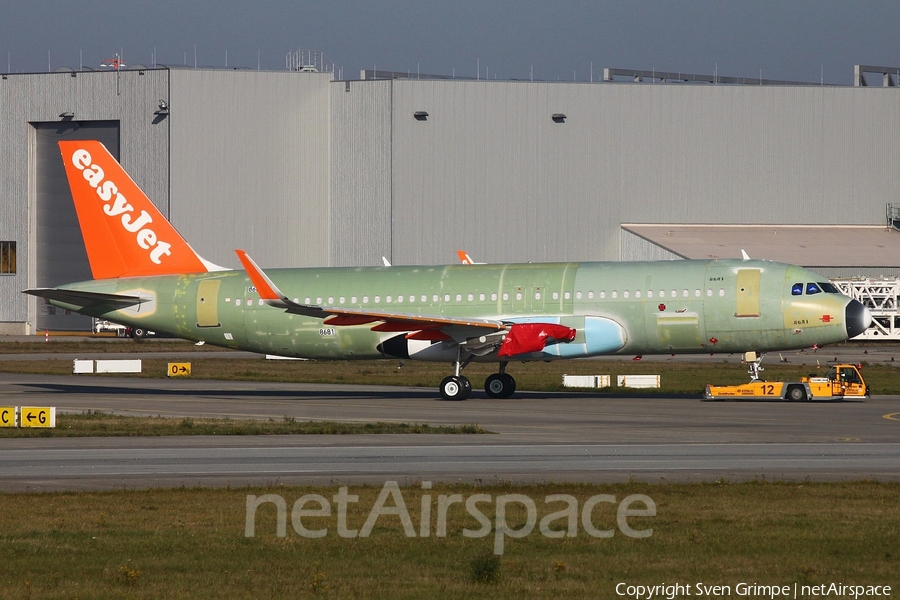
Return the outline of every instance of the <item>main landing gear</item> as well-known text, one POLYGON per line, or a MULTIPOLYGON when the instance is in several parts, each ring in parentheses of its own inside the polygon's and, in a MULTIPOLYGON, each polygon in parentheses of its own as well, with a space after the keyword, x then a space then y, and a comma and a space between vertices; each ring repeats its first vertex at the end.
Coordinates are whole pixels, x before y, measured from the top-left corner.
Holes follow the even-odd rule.
POLYGON ((484 388, 488 396, 492 398, 499 398, 501 399, 510 397, 516 391, 516 383, 514 378, 505 372, 508 362, 501 362, 499 372, 491 375, 486 379, 484 388))
MULTIPOLYGON (((440 393, 445 400, 458 401, 466 400, 470 395, 472 388, 470 381, 459 372, 471 361, 472 357, 468 358, 465 362, 460 363, 460 352, 458 352, 455 364, 455 374, 444 378, 440 385, 440 393)), ((505 372, 508 362, 501 362, 499 373, 492 374, 486 379, 484 390, 490 398, 508 398, 516 391, 516 383, 514 378, 505 372)))

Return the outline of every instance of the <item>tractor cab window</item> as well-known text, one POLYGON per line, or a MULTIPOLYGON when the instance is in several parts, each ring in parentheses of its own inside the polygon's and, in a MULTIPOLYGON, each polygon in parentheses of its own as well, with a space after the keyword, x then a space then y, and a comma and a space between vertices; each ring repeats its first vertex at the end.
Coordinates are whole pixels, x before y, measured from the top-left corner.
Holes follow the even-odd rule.
POLYGON ((795 296, 798 296, 803 294, 804 284, 802 283, 795 283, 794 285, 793 283, 791 294, 795 296))
POLYGON ((820 293, 822 291, 819 286, 819 285, 813 282, 811 282, 806 284, 806 293, 809 295, 820 293))
POLYGON ((856 384, 860 383, 859 375, 855 370, 851 369, 841 369, 841 380, 847 383, 851 383, 856 384))

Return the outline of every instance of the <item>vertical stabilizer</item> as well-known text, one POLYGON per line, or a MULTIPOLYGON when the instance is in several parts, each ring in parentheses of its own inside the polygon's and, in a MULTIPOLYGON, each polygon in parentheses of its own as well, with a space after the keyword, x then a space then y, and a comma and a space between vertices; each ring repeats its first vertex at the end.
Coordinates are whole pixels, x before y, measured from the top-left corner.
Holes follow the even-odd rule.
POLYGON ((198 273, 221 269, 199 257, 100 142, 93 140, 59 141, 60 149, 83 237, 93 277, 99 279, 134 276, 198 273))

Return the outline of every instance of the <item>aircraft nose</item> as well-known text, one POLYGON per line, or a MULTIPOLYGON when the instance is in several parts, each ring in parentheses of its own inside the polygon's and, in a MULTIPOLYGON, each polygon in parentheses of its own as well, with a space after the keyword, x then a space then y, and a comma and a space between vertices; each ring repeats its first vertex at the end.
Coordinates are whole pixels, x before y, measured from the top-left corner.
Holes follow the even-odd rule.
POLYGON ((868 328, 872 321, 872 316, 868 308, 856 300, 851 300, 847 305, 845 311, 845 320, 848 337, 853 338, 862 333, 868 328))

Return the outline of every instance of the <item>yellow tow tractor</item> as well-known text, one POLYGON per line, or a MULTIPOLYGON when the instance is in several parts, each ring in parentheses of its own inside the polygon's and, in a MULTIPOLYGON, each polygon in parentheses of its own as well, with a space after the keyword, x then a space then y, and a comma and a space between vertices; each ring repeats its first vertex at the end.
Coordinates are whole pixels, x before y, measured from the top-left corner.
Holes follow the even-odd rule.
POLYGON ((822 377, 813 375, 802 377, 797 381, 761 381, 757 374, 763 370, 759 365, 763 357, 756 359, 756 353, 745 353, 745 360, 750 366, 751 383, 728 386, 706 385, 705 398, 710 400, 739 398, 744 399, 782 399, 792 401, 821 400, 830 400, 854 397, 862 398, 869 396, 869 389, 858 367, 850 364, 836 364, 822 377))

